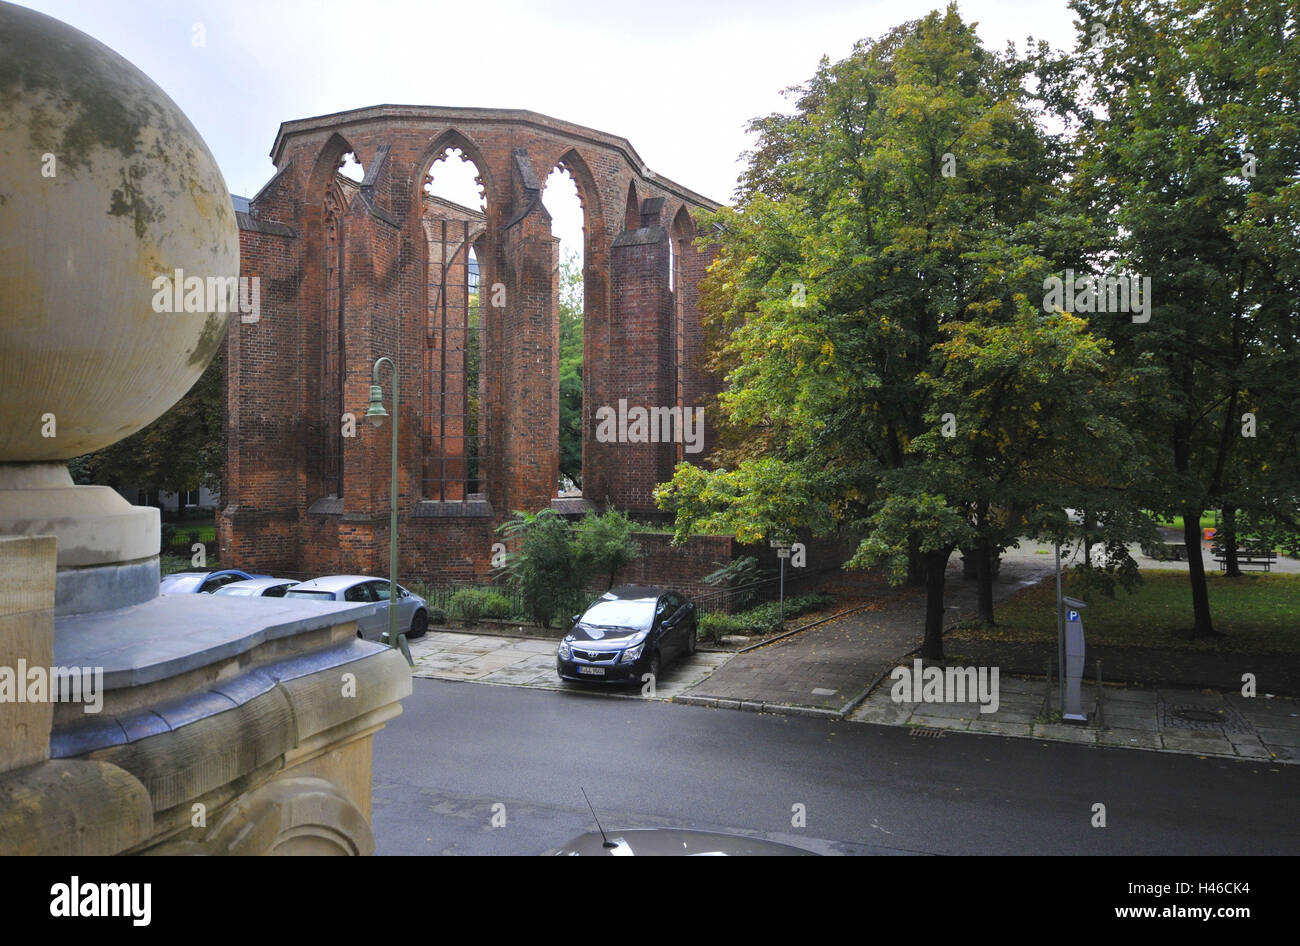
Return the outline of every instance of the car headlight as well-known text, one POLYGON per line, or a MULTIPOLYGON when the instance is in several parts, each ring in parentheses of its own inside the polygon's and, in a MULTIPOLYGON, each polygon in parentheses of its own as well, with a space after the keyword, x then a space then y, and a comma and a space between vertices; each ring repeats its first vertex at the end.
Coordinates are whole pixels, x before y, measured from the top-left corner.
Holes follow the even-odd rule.
POLYGON ((566 641, 561 641, 558 650, 558 657, 563 660, 568 660, 572 658, 571 645, 566 641))
POLYGON ((644 649, 644 642, 626 649, 623 653, 620 662, 634 662, 639 659, 644 649))

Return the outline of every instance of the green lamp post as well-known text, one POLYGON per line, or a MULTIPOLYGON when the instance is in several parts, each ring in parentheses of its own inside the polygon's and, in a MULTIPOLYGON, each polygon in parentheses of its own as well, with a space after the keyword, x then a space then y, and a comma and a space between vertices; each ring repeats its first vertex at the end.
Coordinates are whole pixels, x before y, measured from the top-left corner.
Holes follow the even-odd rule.
POLYGON ((393 360, 385 356, 378 359, 373 366, 369 405, 365 418, 378 430, 389 415, 384 409, 382 388, 379 382, 379 371, 382 363, 387 362, 392 370, 394 385, 393 396, 391 462, 390 555, 390 582, 388 608, 389 624, 387 639, 389 645, 400 650, 409 664, 414 666, 404 631, 399 633, 397 629, 398 571, 398 449, 399 401, 398 367, 393 360))

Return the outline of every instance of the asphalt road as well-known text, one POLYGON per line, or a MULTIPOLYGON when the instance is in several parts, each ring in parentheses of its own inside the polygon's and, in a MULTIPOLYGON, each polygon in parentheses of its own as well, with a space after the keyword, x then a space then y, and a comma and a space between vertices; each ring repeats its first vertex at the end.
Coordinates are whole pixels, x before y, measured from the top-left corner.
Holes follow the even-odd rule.
POLYGON ((579 788, 584 787, 606 828, 677 826, 761 836, 827 854, 1300 854, 1300 767, 963 734, 924 739, 899 728, 518 688, 417 679, 402 712, 375 740, 373 825, 379 854, 539 854, 595 827, 579 788), (1096 804, 1105 805, 1106 827, 1092 826, 1096 804), (796 805, 803 805, 807 826, 793 826, 796 805))

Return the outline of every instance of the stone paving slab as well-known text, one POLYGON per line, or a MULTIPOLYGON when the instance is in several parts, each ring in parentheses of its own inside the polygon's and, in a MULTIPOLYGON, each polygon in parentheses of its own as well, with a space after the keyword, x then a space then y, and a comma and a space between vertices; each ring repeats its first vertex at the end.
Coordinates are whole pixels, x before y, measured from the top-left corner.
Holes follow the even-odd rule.
POLYGON ((1101 726, 1097 725, 1095 688, 1085 689, 1081 706, 1090 719, 1086 725, 1047 720, 1040 716, 1045 682, 1004 676, 999 679, 999 702, 997 712, 981 713, 979 703, 895 702, 886 679, 846 718, 853 722, 979 733, 1111 747, 1121 747, 1293 764, 1300 762, 1300 701, 1258 698, 1254 701, 1231 694, 1181 688, 1146 690, 1103 686, 1101 726), (1183 719, 1170 710, 1180 707, 1218 714, 1217 721, 1183 719))
POLYGON ((647 697, 662 701, 671 701, 706 678, 733 655, 729 653, 699 651, 693 657, 680 659, 667 666, 656 684, 653 696, 643 694, 641 688, 567 682, 559 679, 555 672, 555 652, 558 641, 442 631, 432 632, 409 644, 414 665, 412 676, 554 690, 568 690, 629 698, 647 697))

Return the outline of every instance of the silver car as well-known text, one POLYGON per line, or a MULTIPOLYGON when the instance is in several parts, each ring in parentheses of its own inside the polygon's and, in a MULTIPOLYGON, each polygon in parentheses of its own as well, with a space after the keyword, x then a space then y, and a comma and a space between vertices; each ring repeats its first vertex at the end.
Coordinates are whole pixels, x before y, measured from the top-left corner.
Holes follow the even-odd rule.
MULTIPOLYGON (((351 574, 317 578, 294 585, 285 592, 284 598, 322 599, 361 604, 373 604, 373 608, 358 619, 358 636, 368 639, 379 639, 389 628, 389 580, 351 574)), ((405 630, 408 638, 414 639, 424 635, 428 627, 427 601, 399 585, 396 606, 398 631, 405 630)))
POLYGON ((223 596, 250 596, 283 597, 286 591, 298 583, 295 579, 263 578, 254 578, 245 580, 232 582, 220 588, 213 594, 223 596))

